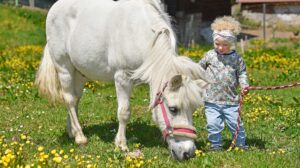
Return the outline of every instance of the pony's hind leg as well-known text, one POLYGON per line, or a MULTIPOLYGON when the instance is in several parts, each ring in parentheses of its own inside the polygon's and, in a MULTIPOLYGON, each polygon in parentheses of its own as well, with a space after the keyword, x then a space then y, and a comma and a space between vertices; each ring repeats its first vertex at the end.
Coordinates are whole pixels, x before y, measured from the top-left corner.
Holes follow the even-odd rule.
POLYGON ((126 127, 128 120, 130 116, 130 97, 132 89, 132 82, 124 71, 117 71, 114 76, 115 80, 116 91, 118 104, 118 115, 119 125, 117 134, 115 138, 115 144, 116 146, 122 148, 120 149, 124 151, 128 150, 126 138, 126 127))
MULTIPOLYGON (((76 98, 77 100, 75 108, 76 114, 77 117, 78 115, 78 105, 83 91, 84 85, 87 81, 87 79, 80 73, 76 71, 74 74, 75 92, 76 98)), ((67 118, 67 131, 70 138, 72 138, 76 137, 76 133, 78 129, 75 128, 78 128, 76 122, 74 122, 74 118, 76 118, 72 115, 73 114, 69 112, 67 118)))
POLYGON ((85 144, 87 143, 87 139, 84 135, 78 119, 77 112, 78 105, 82 92, 85 82, 85 80, 74 68, 70 63, 69 65, 67 65, 63 68, 59 69, 58 74, 59 79, 61 84, 63 97, 68 110, 67 130, 70 137, 75 137, 75 142, 78 144, 85 144), (68 69, 65 68, 68 67, 68 69))

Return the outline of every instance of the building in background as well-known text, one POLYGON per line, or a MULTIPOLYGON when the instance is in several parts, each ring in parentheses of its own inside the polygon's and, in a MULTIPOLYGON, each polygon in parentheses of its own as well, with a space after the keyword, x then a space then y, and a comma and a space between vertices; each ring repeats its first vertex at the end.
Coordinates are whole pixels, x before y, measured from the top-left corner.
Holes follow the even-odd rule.
POLYGON ((267 28, 272 29, 273 39, 275 36, 275 31, 286 31, 293 32, 295 36, 298 36, 300 29, 300 0, 236 0, 240 5, 241 15, 244 19, 248 19, 250 21, 255 22, 261 25, 265 29, 267 28))
MULTIPOLYGON (((217 16, 231 15, 231 1, 227 0, 160 0, 165 4, 166 10, 172 19, 172 24, 173 24, 178 37, 178 41, 186 46, 195 43, 206 41, 211 41, 209 25, 217 16)), ((19 6, 25 5, 28 6, 41 8, 45 9, 49 9, 57 0, 0 0, 0 2, 15 4, 19 6)), ((119 1, 115 0, 113 1, 119 1)))
POLYGON ((186 46, 193 45, 194 43, 205 42, 211 42, 212 40, 211 35, 210 24, 217 16, 231 15, 231 1, 227 0, 226 1, 222 0, 163 0, 166 6, 167 11, 173 19, 173 23, 178 37, 178 41, 186 46))
POLYGON ((57 0, 0 0, 0 2, 4 3, 13 4, 19 6, 27 6, 41 8, 45 9, 49 9, 57 0))

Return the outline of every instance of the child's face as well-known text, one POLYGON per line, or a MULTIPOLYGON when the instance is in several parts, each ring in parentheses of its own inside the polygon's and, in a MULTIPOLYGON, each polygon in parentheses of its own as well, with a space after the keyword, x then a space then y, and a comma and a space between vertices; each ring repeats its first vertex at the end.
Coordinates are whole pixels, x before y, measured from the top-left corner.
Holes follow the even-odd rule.
POLYGON ((228 41, 218 38, 214 41, 214 48, 216 49, 219 54, 227 54, 231 52, 231 45, 228 41))

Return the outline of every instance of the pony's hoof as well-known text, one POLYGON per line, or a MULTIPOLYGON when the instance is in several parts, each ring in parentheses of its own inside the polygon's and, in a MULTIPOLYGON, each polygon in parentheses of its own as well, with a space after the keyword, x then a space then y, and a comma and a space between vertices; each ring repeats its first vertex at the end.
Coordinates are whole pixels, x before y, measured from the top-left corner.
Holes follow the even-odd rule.
POLYGON ((88 143, 88 141, 86 137, 77 137, 76 136, 75 141, 78 145, 87 145, 88 143))
POLYGON ((126 146, 128 145, 124 146, 120 146, 121 150, 125 152, 128 152, 129 150, 130 149, 126 146))
POLYGON ((123 151, 128 152, 129 150, 129 149, 126 144, 122 143, 115 143, 116 148, 119 148, 123 151))

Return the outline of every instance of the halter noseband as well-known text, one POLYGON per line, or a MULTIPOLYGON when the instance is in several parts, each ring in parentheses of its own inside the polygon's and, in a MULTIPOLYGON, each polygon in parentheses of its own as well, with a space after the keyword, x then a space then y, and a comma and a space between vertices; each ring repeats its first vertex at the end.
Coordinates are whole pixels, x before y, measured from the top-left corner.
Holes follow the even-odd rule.
POLYGON ((169 136, 173 137, 174 135, 177 136, 182 136, 191 138, 196 139, 197 137, 196 133, 196 129, 194 127, 186 125, 187 126, 182 125, 178 126, 174 126, 172 127, 168 118, 164 103, 163 98, 162 100, 164 90, 167 86, 168 83, 165 83, 165 84, 161 91, 156 94, 156 97, 154 103, 151 108, 153 109, 154 108, 158 105, 160 105, 160 106, 163 116, 166 126, 166 127, 163 131, 163 136, 165 141, 166 141, 168 136, 169 136))

